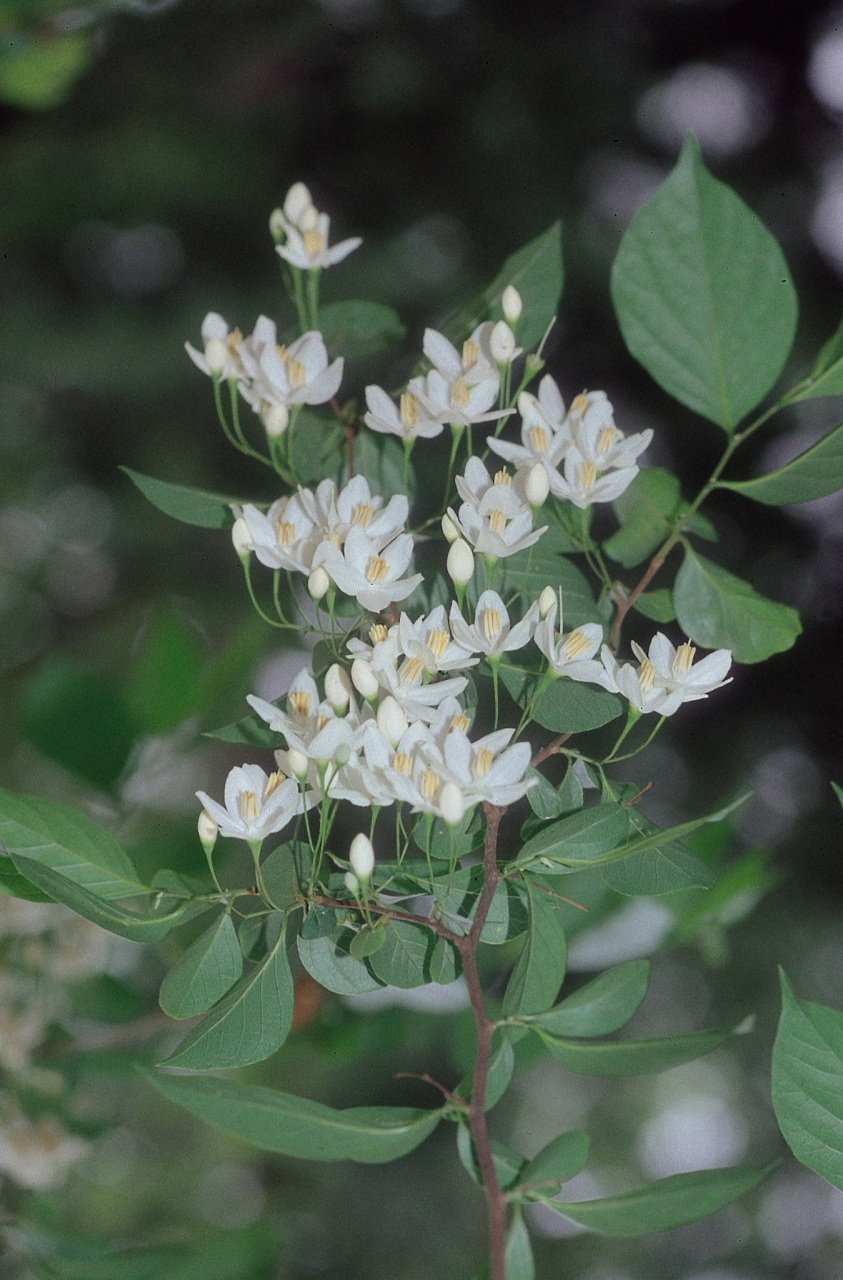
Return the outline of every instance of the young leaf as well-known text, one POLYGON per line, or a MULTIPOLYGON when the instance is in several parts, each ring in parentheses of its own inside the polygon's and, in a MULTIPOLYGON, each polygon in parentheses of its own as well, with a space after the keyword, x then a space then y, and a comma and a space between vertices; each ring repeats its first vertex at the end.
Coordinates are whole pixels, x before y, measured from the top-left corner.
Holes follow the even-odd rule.
POLYGON ((144 1072, 148 1081, 169 1100, 225 1132, 265 1150, 296 1157, 324 1161, 351 1160, 363 1163, 386 1163, 416 1148, 438 1125, 442 1112, 399 1107, 362 1107, 339 1110, 294 1095, 214 1077, 193 1077, 144 1072))
POLYGON ((517 1211, 507 1236, 505 1256, 505 1272, 506 1280, 535 1280, 535 1268, 529 1234, 520 1212, 517 1211))
POLYGON ((286 949, 286 932, 283 928, 266 958, 229 993, 184 1039, 173 1054, 165 1060, 166 1065, 199 1071, 243 1066, 265 1059, 277 1050, 287 1037, 292 1023, 294 999, 293 980, 286 949))
POLYGON ((111 932, 136 942, 151 943, 159 941, 184 918, 188 903, 185 899, 171 910, 156 915, 142 916, 111 901, 105 900, 51 868, 17 853, 14 861, 20 872, 52 899, 72 908, 77 914, 111 932))
POLYGON ((342 356, 347 360, 373 355, 400 341, 406 335, 406 328, 393 308, 383 304, 366 300, 349 300, 322 306, 319 312, 319 327, 331 357, 342 356))
POLYGON ((21 796, 0 788, 0 846, 17 862, 19 855, 60 873, 63 877, 89 890, 100 899, 115 899, 150 893, 149 889, 140 884, 134 867, 115 837, 95 823, 88 815, 71 806, 38 798, 21 796))
MULTIPOLYGON (((498 1047, 493 1053, 489 1065, 485 1102, 485 1110, 491 1110, 503 1096, 510 1084, 515 1070, 515 1059, 513 1046, 505 1033, 498 1047)), ((473 1088, 473 1073, 470 1073, 459 1083, 454 1091, 459 1098, 470 1100, 473 1088)))
POLYGON ((751 585, 686 547, 685 558, 677 576, 673 591, 677 618, 685 634, 697 643, 710 649, 729 648, 737 662, 750 664, 763 661, 772 655, 791 648, 802 630, 798 614, 795 609, 767 598, 755 592, 751 585))
POLYGON ((674 1175, 634 1191, 603 1199, 570 1203, 565 1203, 554 1200, 546 1202, 555 1210, 592 1231, 609 1236, 632 1236, 652 1233, 691 1223, 711 1215, 748 1192, 766 1178, 776 1165, 770 1165, 762 1169, 724 1168, 674 1175))
POLYGON ((738 482, 718 481, 718 487, 730 489, 765 505, 779 505, 804 502, 827 496, 843 488, 843 424, 840 424, 813 446, 779 469, 751 480, 738 482))
POLYGON ((161 511, 184 523, 210 529, 221 529, 230 528, 235 520, 230 504, 241 504, 249 499, 240 499, 183 486, 144 475, 124 466, 120 468, 151 503, 161 511))
MULTIPOLYGON (((620 698, 597 687, 560 676, 550 684, 533 710, 533 718, 537 723, 553 732, 586 732, 602 726, 619 716, 624 708, 620 698)), ((518 705, 526 708, 531 703, 537 680, 536 675, 502 663, 500 669, 500 679, 518 705)))
MULTIPOLYGON (((507 1189, 515 1183, 525 1163, 525 1158, 493 1139, 491 1146, 493 1161, 500 1185, 503 1189, 507 1189)), ((463 1124, 457 1124, 457 1149, 462 1164, 473 1180, 479 1185, 483 1185, 483 1178, 469 1128, 463 1124)))
POLYGON ((843 394, 843 320, 837 329, 821 349, 807 385, 795 399, 802 399, 843 394))
POLYGON ((823 1005, 798 1000, 781 969, 782 1011, 773 1051, 772 1078, 773 1105, 781 1131, 797 1159, 824 1178, 839 1190, 843 1190, 843 1013, 823 1005))
POLYGON ((552 1184, 541 1188, 541 1198, 549 1198, 558 1192, 560 1184, 576 1176, 584 1167, 588 1159, 589 1147, 589 1137, 583 1130, 575 1129, 560 1134, 539 1151, 523 1168, 518 1181, 521 1187, 533 1187, 537 1184, 552 1184))
POLYGON ((243 968, 243 956, 229 912, 225 912, 187 950, 165 977, 160 988, 159 1001, 162 1010, 173 1018, 182 1019, 205 1013, 221 1000, 241 977, 243 968))
POLYGON ((629 812, 618 804, 610 802, 574 814, 544 829, 527 842, 513 865, 522 868, 535 865, 543 874, 564 872, 568 869, 589 865, 609 851, 616 849, 630 830, 629 812))
POLYGON ((283 735, 270 729, 268 723, 253 712, 238 721, 215 730, 205 731, 204 736, 227 742, 273 749, 282 745, 284 741, 283 735))
POLYGON ((572 1037, 590 1037, 610 1034, 626 1024, 637 1010, 645 996, 649 982, 650 964, 645 960, 633 960, 614 966, 583 986, 556 1006, 531 1021, 554 1035, 572 1037))
POLYGON ((430 954, 433 949, 433 934, 422 927, 398 920, 392 920, 384 930, 385 941, 378 951, 370 957, 369 962, 374 973, 384 983, 404 989, 409 989, 424 985, 430 981, 428 965, 430 954))
POLYGON ((539 1014, 550 1008, 557 996, 565 976, 567 953, 566 937, 555 900, 530 883, 526 877, 525 882, 529 906, 529 925, 525 942, 504 994, 503 1009, 505 1016, 539 1014))
POLYGON ((627 569, 639 564, 666 539, 672 527, 672 522, 682 502, 679 479, 663 468, 648 467, 638 473, 624 492, 613 504, 614 511, 622 527, 603 543, 603 549, 612 559, 627 569))
POLYGON ((734 1035, 733 1029, 726 1028, 644 1040, 590 1043, 549 1035, 538 1022, 530 1024, 530 1029, 538 1033, 551 1055, 576 1074, 613 1077, 658 1073, 708 1054, 734 1035))
POLYGON ((777 379, 791 348, 797 317, 797 299, 786 264, 777 242, 735 192, 714 178, 704 166, 695 138, 688 136, 674 171, 632 222, 624 236, 612 270, 612 298, 626 345, 632 354, 670 395, 731 433, 744 416, 758 404, 777 379))
POLYGON ((306 938, 299 934, 297 941, 297 949, 303 966, 316 981, 328 990, 343 995, 360 995, 380 989, 384 984, 370 972, 364 963, 351 956, 346 949, 338 945, 338 940, 350 946, 351 930, 336 931, 329 936, 306 938))

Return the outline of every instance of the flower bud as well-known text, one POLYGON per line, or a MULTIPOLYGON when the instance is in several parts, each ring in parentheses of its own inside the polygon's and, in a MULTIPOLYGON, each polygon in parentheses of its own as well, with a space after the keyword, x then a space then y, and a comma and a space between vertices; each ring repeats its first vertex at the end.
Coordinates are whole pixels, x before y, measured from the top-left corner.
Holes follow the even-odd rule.
POLYGON ((533 465, 527 473, 525 481, 525 494, 529 503, 535 507, 541 506, 547 499, 550 488, 549 476, 544 465, 540 462, 533 465))
POLYGON ((289 410, 285 405, 273 404, 268 404, 262 414, 263 423, 268 436, 275 438, 280 436, 286 431, 289 424, 289 410))
POLYGON ((298 221, 299 228, 303 233, 317 228, 319 216, 318 211, 311 203, 303 212, 298 221))
POLYGON ((204 352, 206 361, 211 375, 221 374, 225 367, 228 356, 228 349, 224 339, 213 335, 206 344, 204 352))
POLYGON ((393 747, 395 747, 409 727, 409 723, 405 713, 394 697, 388 696, 381 702, 377 712, 377 726, 393 747))
POLYGON ((303 779, 307 776, 309 762, 307 756, 302 752, 296 748, 292 748, 287 752, 286 761, 289 772, 299 780, 303 779))
POLYGON ((312 571, 308 578, 308 591, 312 599, 315 601, 322 599, 327 592, 331 584, 329 576, 323 566, 319 566, 312 571))
POLYGON ((447 825, 454 826, 461 822, 465 812, 466 804, 464 797, 459 787, 451 782, 446 782, 442 789, 439 804, 440 813, 447 825))
POLYGON ((347 764, 351 756, 351 749, 347 743, 340 743, 336 750, 334 757, 334 764, 339 768, 347 764))
POLYGON ((373 846, 369 838, 364 833, 359 833, 352 840, 349 852, 349 859, 353 872, 360 881, 367 881, 370 877, 375 865, 375 856, 373 846))
POLYGON ((350 871, 345 873, 344 878, 344 882, 347 889, 356 895, 360 887, 357 877, 353 872, 350 871))
POLYGON ((325 696, 335 712, 342 715, 348 707, 351 694, 351 684, 348 675, 340 665, 335 663, 326 672, 324 684, 325 696))
POLYGON ((308 208, 312 206, 311 195, 307 186, 302 182, 297 182, 290 187, 284 200, 283 213, 289 221, 297 225, 308 208))
POLYGON ((546 618, 554 609, 556 605, 556 596, 552 587, 548 584, 540 594, 538 602, 539 606, 539 610, 541 618, 546 618))
POLYGON ((506 321, 502 320, 496 323, 493 328, 489 339, 492 358, 499 364, 508 363, 512 360, 515 350, 515 339, 512 331, 506 321))
POLYGON ((537 398, 528 391, 523 391, 518 395, 517 405, 517 409, 520 416, 524 418, 531 409, 538 405, 537 398))
POLYGON ((447 559, 447 572, 457 586, 466 586, 471 580, 474 573, 474 554, 468 543, 462 538, 458 538, 451 546, 447 559))
POLYGON ((215 844, 219 830, 217 823, 213 820, 206 810, 203 809, 199 817, 197 825, 199 838, 207 854, 210 854, 215 844))
POLYGON ((534 376, 544 367, 545 363, 544 359, 536 353, 531 353, 526 356, 525 367, 526 371, 529 376, 534 376))
POLYGON ((370 664, 363 659, 358 658, 352 663, 351 672, 351 679, 354 686, 366 701, 372 701, 377 697, 380 686, 370 664))
POLYGON ((269 231, 276 243, 283 242, 286 237, 285 220, 284 213, 281 208, 275 208, 272 212, 269 219, 269 231))
POLYGON ((454 543, 460 536, 460 532, 454 522, 447 513, 442 517, 441 526, 443 534, 449 544, 454 543))
POLYGON ((250 531, 246 522, 242 517, 238 517, 235 521, 232 527, 231 534, 233 546, 237 554, 241 559, 245 559, 249 557, 253 549, 250 531))
POLYGON ((521 295, 514 286, 508 285, 503 292, 501 300, 501 305, 504 317, 511 324, 515 324, 521 317, 523 306, 521 295))

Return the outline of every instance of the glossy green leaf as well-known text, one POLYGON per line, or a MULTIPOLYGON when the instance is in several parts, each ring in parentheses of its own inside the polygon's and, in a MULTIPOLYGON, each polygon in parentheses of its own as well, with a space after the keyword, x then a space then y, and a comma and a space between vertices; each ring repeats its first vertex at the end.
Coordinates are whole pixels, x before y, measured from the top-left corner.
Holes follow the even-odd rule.
POLYGON ((294 1000, 293 979, 287 954, 285 929, 282 929, 267 957, 194 1027, 167 1060, 165 1065, 200 1071, 237 1067, 264 1060, 278 1049, 287 1037, 292 1023, 294 1000))
POLYGON ((529 925, 523 947, 512 973, 504 995, 503 1010, 506 1016, 539 1014, 550 1008, 557 997, 565 976, 567 956, 567 942, 556 901, 525 878, 529 909, 529 925))
POLYGON ((634 1191, 603 1199, 570 1203, 549 1200, 550 1207, 593 1232, 610 1236, 636 1236, 665 1230, 697 1221, 713 1214, 759 1185, 776 1166, 770 1165, 761 1169, 724 1168, 674 1175, 634 1191))
POLYGON ((11 858, 0 854, 0 892, 8 896, 36 902, 53 902, 53 898, 24 877, 17 869, 11 858))
POLYGON ((161 940, 172 928, 183 920, 187 903, 183 902, 170 910, 146 916, 130 911, 114 902, 98 897, 88 889, 49 867, 17 853, 13 859, 20 872, 46 894, 74 910, 77 914, 111 932, 136 942, 153 943, 161 940))
POLYGON ((589 622, 597 622, 601 620, 589 581, 581 571, 563 552, 571 549, 569 541, 559 529, 551 525, 533 547, 502 560, 497 568, 502 580, 504 597, 515 591, 526 592, 531 601, 549 584, 556 592, 560 587, 563 593, 564 623, 566 631, 589 622))
POLYGON ((677 576, 673 592, 677 618, 685 634, 696 643, 710 649, 729 648, 737 662, 749 664, 763 661, 774 654, 791 648, 802 630, 796 609, 757 594, 750 584, 699 555, 690 548, 686 548, 685 558, 677 576))
POLYGON ((384 983, 403 989, 410 989, 429 983, 429 960, 434 946, 434 936, 428 929, 402 921, 392 919, 385 930, 385 942, 370 958, 369 963, 376 976, 384 983))
POLYGON ((372 974, 363 962, 352 957, 346 949, 351 940, 351 932, 347 930, 332 935, 306 939, 300 934, 297 940, 298 953, 304 967, 311 976, 326 989, 341 995, 360 995, 380 989, 384 984, 372 974), (338 938, 345 942, 346 948, 337 945, 338 938))
POLYGON ((319 328, 331 357, 341 356, 349 360, 373 355, 402 340, 406 333, 406 328, 398 315, 392 307, 376 302, 365 300, 349 300, 322 306, 319 311, 319 328))
POLYGON ((612 298, 626 345, 632 354, 671 396, 730 432, 759 403, 778 378, 792 345, 797 317, 797 300, 786 262, 775 239, 735 192, 713 177, 704 166, 695 138, 688 136, 673 172, 632 222, 624 236, 612 270, 612 298))
MULTIPOLYGON (((504 1190, 512 1186, 518 1179, 525 1162, 525 1158, 493 1139, 491 1145, 492 1156, 499 1183, 504 1190)), ((469 1128, 464 1124, 458 1124, 457 1129, 457 1144, 458 1154, 462 1164, 473 1180, 479 1185, 483 1185, 483 1178, 476 1152, 469 1128)))
POLYGON ((543 1199, 558 1194, 560 1184, 574 1177, 585 1167, 589 1152, 589 1137, 583 1130, 573 1129, 562 1133, 548 1143, 524 1167, 518 1180, 520 1186, 541 1190, 543 1199))
POLYGON ((243 957, 230 913, 225 912, 188 949, 163 980, 159 995, 159 1003, 164 1012, 176 1019, 188 1018, 205 1013, 221 1000, 240 978, 243 970, 243 957))
MULTIPOLYGON (((586 732, 602 726, 620 715, 624 705, 619 697, 592 685, 561 677, 550 684, 533 710, 533 717, 537 723, 553 732, 586 732)), ((518 705, 525 707, 531 702, 538 676, 502 662, 500 669, 500 679, 518 705)))
POLYGON ((785 974, 781 969, 782 1011, 773 1051, 772 1078, 773 1105, 781 1131, 797 1159, 839 1189, 843 1191, 843 1012, 818 1004, 799 1000, 795 995, 785 974))
POLYGON ((664 624, 675 620, 676 616, 672 590, 662 588, 654 591, 643 593, 636 598, 633 608, 638 612, 655 622, 664 624))
POLYGON ((613 504, 614 511, 621 525, 620 529, 603 543, 603 549, 613 560, 627 568, 638 565, 664 541, 672 529, 672 523, 683 502, 678 478, 663 468, 648 467, 638 472, 629 486, 613 504))
POLYGON ((650 964, 645 960, 633 960, 614 966, 584 985, 553 1008, 530 1021, 552 1034, 565 1037, 592 1037, 610 1034, 624 1026, 638 1009, 646 994, 649 980, 650 964))
POLYGON ((19 855, 59 872, 67 879, 88 889, 99 898, 111 899, 149 893, 149 889, 139 883, 135 868, 114 836, 96 823, 86 814, 72 806, 33 797, 22 796, 0 789, 0 845, 16 862, 19 855))
POLYGON ((563 804, 558 791, 539 771, 531 766, 524 775, 535 783, 526 794, 531 808, 536 816, 543 820, 549 820, 560 816, 563 812, 563 804))
POLYGON ((634 1041, 620 1041, 596 1043, 565 1038, 549 1034, 537 1023, 531 1023, 529 1028, 538 1033, 549 1052, 569 1070, 579 1075, 615 1077, 658 1073, 708 1054, 733 1036, 733 1029, 723 1028, 681 1035, 634 1041))
POLYGON ((144 475, 124 466, 122 470, 149 501, 162 512, 184 523, 210 529, 229 529, 235 520, 230 504, 242 505, 247 500, 195 489, 144 475))
POLYGON ((779 505, 804 502, 827 496, 843 488, 843 424, 840 424, 813 446, 779 469, 751 480, 739 482, 719 481, 718 487, 730 489, 765 505, 779 505))
POLYGON ((535 1280, 535 1268, 529 1234, 520 1212, 516 1213, 507 1235, 505 1258, 505 1272, 506 1280, 535 1280))
POLYGON ((630 831, 630 819, 628 811, 618 804, 610 802, 576 813, 549 826, 533 837, 524 845, 514 865, 520 868, 531 866, 546 874, 589 865, 619 845, 630 831))
POLYGON ((803 399, 843 394, 843 320, 836 331, 822 347, 806 385, 795 399, 803 399))
POLYGON ((383 1163, 394 1160, 414 1149, 434 1131, 441 1117, 441 1112, 399 1107, 359 1107, 340 1110, 289 1094, 221 1078, 176 1076, 160 1073, 144 1073, 149 1081, 166 1098, 227 1133, 263 1149, 290 1156, 323 1161, 352 1160, 363 1163, 383 1163))

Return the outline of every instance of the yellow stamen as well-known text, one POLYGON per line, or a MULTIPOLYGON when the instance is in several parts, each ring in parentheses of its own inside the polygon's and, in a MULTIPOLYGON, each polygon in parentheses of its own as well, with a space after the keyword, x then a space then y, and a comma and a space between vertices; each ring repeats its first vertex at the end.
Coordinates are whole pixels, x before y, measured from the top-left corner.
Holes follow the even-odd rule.
POLYGON ((388 628, 383 624, 373 624, 369 630, 369 637, 373 645, 383 642, 388 638, 388 628))
POLYGON ((282 360, 286 363, 288 359, 288 354, 286 346, 282 344, 276 344, 276 349, 279 356, 282 360))
POLYGON ((305 232, 303 238, 305 251, 309 258, 313 258, 317 256, 325 250, 325 237, 318 229, 312 229, 305 232))
POLYGON ((321 731, 330 722, 331 718, 329 715, 322 713, 317 718, 317 731, 321 731))
POLYGON ((654 685, 656 674, 655 668, 646 658, 641 664, 638 675, 640 687, 643 693, 651 691, 654 685))
POLYGON ((312 700, 311 693, 304 691, 289 694, 288 702, 290 711, 297 719, 305 719, 309 717, 311 713, 312 700))
POLYGON ((409 754, 401 752, 396 754, 393 758, 393 768, 400 774, 406 776, 410 776, 412 769, 412 759, 409 754))
POLYGON ((598 438, 597 445, 597 451, 601 454, 605 454, 609 452, 614 444, 616 433, 614 426, 606 425, 601 432, 598 438))
POLYGON ((434 630, 429 635, 427 639, 427 645, 437 659, 441 658, 449 642, 450 638, 448 632, 441 630, 434 630))
POLYGON ((243 340, 243 336, 239 328, 236 328, 228 334, 226 341, 227 348, 232 355, 236 355, 243 340))
POLYGON ((536 453, 543 453, 547 452, 549 445, 548 437, 544 428, 536 426, 529 429, 528 434, 531 449, 536 453))
POLYGON ((337 547, 341 547, 342 540, 337 532, 328 530, 322 530, 323 540, 333 542, 337 547))
POLYGON ((470 391, 467 385, 463 379, 458 379, 453 385, 450 398, 452 407, 459 409, 463 409, 467 407, 470 401, 470 391))
POLYGON ((416 657, 406 661, 403 665, 399 673, 401 682, 410 685, 416 685, 420 683, 423 677, 424 671, 424 664, 423 659, 416 657))
POLYGON ((295 389, 300 388, 306 384, 307 380, 307 372, 305 366, 299 361, 294 359, 289 362, 287 367, 289 380, 291 387, 295 389))
POLYGON ((421 792, 425 799, 432 799, 437 793, 440 787, 440 779, 430 768, 426 769, 421 781, 421 792))
POLYGON ((494 484, 498 485, 511 486, 512 479, 505 467, 496 473, 494 479, 494 484))
POLYGON ((498 534, 503 533, 506 525, 506 517, 503 511, 496 509, 489 514, 489 524, 492 531, 498 534))
POLYGON ((597 478, 597 471, 595 465, 589 462, 584 462, 579 469, 579 484, 580 488, 587 490, 591 489, 595 483, 597 478))
POLYGON ((565 655, 570 659, 575 659, 590 647, 590 643, 585 635, 580 630, 575 630, 568 635, 563 647, 565 655))
POLYGON ((259 815, 259 807, 256 793, 252 791, 246 791, 241 794, 240 799, 240 814, 243 821, 247 823, 253 822, 257 820, 259 815))
POLYGON ((355 507, 352 521, 353 525, 366 529, 370 523, 375 509, 370 505, 364 503, 360 503, 355 507))
POLYGON ((459 730, 464 733, 467 733, 470 726, 470 722, 467 716, 460 714, 456 714, 453 718, 448 731, 459 730))
POLYGON ((678 647, 673 665, 674 675, 686 675, 693 663, 696 651, 696 647, 686 642, 678 647))
POLYGON ((295 526, 293 522, 285 521, 279 521, 277 527, 277 535, 279 544, 283 546, 290 546, 295 540, 295 526))
POLYGON ((462 363, 465 370, 472 368, 477 362, 480 356, 480 348, 478 344, 471 339, 464 340, 462 351, 462 363))
POLYGON ((574 399, 570 407, 570 413, 582 415, 586 412, 589 407, 589 399, 587 393, 580 393, 574 399))
POLYGON ((473 763, 473 771, 476 777, 484 777, 488 774, 494 759, 492 752, 486 748, 481 748, 475 755, 473 763))
POLYGON ((416 397, 412 393, 404 392, 400 398, 400 418, 403 425, 408 428, 413 428, 418 424, 419 416, 419 403, 416 397))
POLYGON ((500 611, 496 609, 486 609, 483 615, 483 630, 486 641, 495 641, 500 635, 502 630, 500 611))
POLYGON ((269 775, 265 791, 264 800, 273 794, 276 789, 286 780, 286 776, 282 771, 278 770, 269 775))
POLYGON ((381 557, 377 556, 373 556, 370 560, 367 570, 367 578, 371 584, 377 584, 385 581, 389 572, 389 567, 386 561, 381 557))

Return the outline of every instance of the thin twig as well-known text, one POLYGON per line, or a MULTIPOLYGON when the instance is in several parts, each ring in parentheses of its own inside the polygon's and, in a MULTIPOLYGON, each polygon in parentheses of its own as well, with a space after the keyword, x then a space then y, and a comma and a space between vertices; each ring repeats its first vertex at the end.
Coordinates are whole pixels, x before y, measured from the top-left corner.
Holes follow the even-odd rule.
POLYGON ((438 1081, 427 1073, 419 1073, 404 1071, 402 1072, 394 1073, 393 1079, 410 1078, 420 1080, 431 1085, 441 1092, 448 1101, 462 1109, 466 1109, 468 1105, 465 1099, 461 1098, 447 1089, 438 1081))
POLYGON ((561 748, 571 735, 570 733, 564 733, 559 735, 549 744, 537 752, 530 762, 532 767, 536 767, 546 759, 559 752, 561 748))

